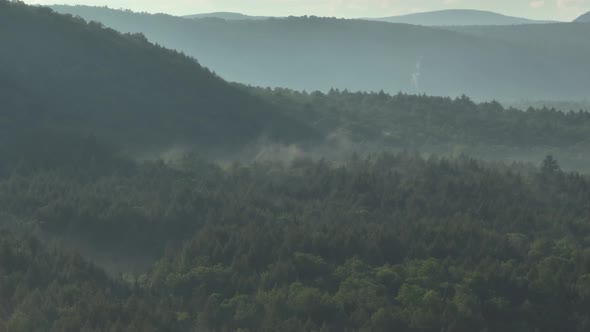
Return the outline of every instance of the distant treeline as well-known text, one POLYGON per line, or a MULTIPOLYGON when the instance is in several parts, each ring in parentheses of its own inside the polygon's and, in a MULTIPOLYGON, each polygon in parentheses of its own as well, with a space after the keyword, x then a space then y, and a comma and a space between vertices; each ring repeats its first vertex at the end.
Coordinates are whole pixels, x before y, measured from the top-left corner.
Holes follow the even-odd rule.
POLYGON ((590 163, 585 152, 590 145, 590 113, 564 104, 564 111, 539 104, 537 109, 530 106, 523 110, 505 106, 495 101, 478 103, 465 96, 454 98, 403 94, 389 95, 382 92, 372 93, 342 91, 333 89, 326 93, 316 92, 309 93, 277 88, 271 89, 249 88, 249 91, 272 103, 276 108, 285 110, 286 114, 309 124, 314 130, 324 133, 327 142, 338 148, 359 151, 375 151, 391 149, 402 151, 406 149, 455 156, 465 153, 490 160, 505 160, 536 161, 548 153, 558 155, 566 168, 588 171, 590 163))

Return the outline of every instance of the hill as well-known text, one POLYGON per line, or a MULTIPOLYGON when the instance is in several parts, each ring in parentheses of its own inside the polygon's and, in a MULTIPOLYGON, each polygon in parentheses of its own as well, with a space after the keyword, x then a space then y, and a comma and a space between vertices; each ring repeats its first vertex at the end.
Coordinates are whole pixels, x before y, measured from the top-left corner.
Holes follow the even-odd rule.
POLYGON ((509 16, 487 11, 473 10, 463 10, 454 9, 450 10, 445 10, 429 12, 408 14, 406 15, 377 18, 368 18, 372 20, 396 23, 400 23, 429 26, 445 26, 500 25, 509 25, 532 24, 546 23, 549 21, 540 21, 517 17, 509 16))
POLYGON ((15 121, 19 124, 7 124, 9 128, 23 127, 27 128, 66 129, 107 138, 121 146, 141 146, 147 148, 156 144, 182 144, 213 148, 237 148, 262 136, 288 141, 294 138, 289 134, 293 130, 305 133, 304 127, 285 117, 264 102, 232 86, 198 64, 194 59, 149 43, 141 33, 124 35, 95 23, 88 24, 80 19, 57 14, 45 7, 30 7, 23 4, 0 1, 0 37, 3 47, 0 57, 1 84, 0 99, 13 115, 0 122, 15 121))
POLYGON ((590 31, 586 25, 567 23, 555 23, 551 24, 535 24, 512 26, 469 26, 445 27, 444 29, 474 36, 486 40, 506 42, 514 47, 523 47, 552 55, 558 49, 565 50, 561 53, 569 58, 572 63, 578 63, 581 59, 580 57, 590 52, 590 40, 584 35, 590 31))
MULTIPOLYGON (((523 40, 534 27, 549 33, 550 38, 534 31, 526 43, 520 44, 495 37, 446 29, 379 22, 309 17, 274 19, 229 21, 205 19, 188 20, 172 16, 142 14, 90 7, 53 7, 58 11, 81 16, 86 19, 99 21, 110 27, 125 32, 143 32, 150 40, 197 57, 201 63, 228 80, 263 86, 278 86, 303 90, 327 90, 334 88, 353 90, 422 93, 433 95, 459 96, 465 94, 477 99, 519 100, 524 99, 569 99, 578 100, 587 97, 590 77, 583 74, 590 69, 590 50, 564 47, 562 41, 570 39, 584 39, 590 32, 590 26, 574 24, 524 25, 523 40)), ((508 36, 522 26, 506 27, 508 36)))
MULTIPOLYGON (((0 173, 8 174, 11 166, 24 158, 38 167, 63 167, 63 159, 75 164, 80 162, 72 151, 90 150, 99 157, 105 150, 96 141, 121 149, 139 152, 141 158, 158 158, 162 149, 178 155, 194 149, 213 154, 225 160, 248 159, 270 155, 288 159, 306 153, 337 159, 355 151, 369 152, 384 149, 402 150, 407 149, 450 155, 466 153, 486 159, 517 160, 538 160, 550 151, 560 158, 568 169, 590 170, 590 160, 580 153, 590 145, 587 138, 590 118, 572 109, 576 113, 564 113, 547 108, 531 109, 526 112, 504 108, 498 103, 477 103, 467 97, 451 98, 338 91, 308 93, 282 89, 268 90, 227 83, 186 56, 148 43, 141 34, 123 35, 94 23, 87 24, 75 18, 57 15, 46 9, 14 4, 2 12, 5 27, 0 34, 7 48, 1 55, 0 99, 5 110, 0 119, 0 150, 8 161, 0 166, 0 173), (283 149, 295 142, 299 147, 283 149), (244 154, 223 154, 239 150, 244 154)), ((312 30, 334 26, 404 27, 411 33, 437 32, 441 35, 473 40, 467 33, 394 24, 308 18, 304 19, 270 20, 280 26, 287 23, 300 29, 308 20, 312 30)), ((123 12, 132 24, 137 17, 151 20, 155 17, 184 23, 192 21, 163 15, 152 16, 123 12)), ((258 52, 268 62, 257 69, 262 74, 276 74, 266 68, 273 66, 273 58, 258 52)), ((211 19, 194 21, 207 27, 211 19)), ((102 8, 103 13, 122 13, 102 8)), ((223 27, 227 21, 212 20, 223 27)), ((422 77, 416 77, 416 84, 423 84, 422 77)), ((254 70, 242 64, 239 69, 254 70)), ((355 68, 361 76, 364 68, 355 68)), ((246 61, 259 60, 243 56, 246 61)), ((291 65, 283 68, 292 73, 291 65)), ((235 47, 245 47, 243 42, 235 47)))
POLYGON ((214 12, 210 13, 206 13, 190 15, 182 16, 188 18, 198 19, 205 18, 217 18, 227 20, 262 20, 267 19, 270 17, 260 16, 252 16, 239 13, 227 12, 214 12))
POLYGON ((590 22, 590 12, 587 13, 582 15, 575 20, 574 21, 574 22, 578 22, 585 23, 590 22))

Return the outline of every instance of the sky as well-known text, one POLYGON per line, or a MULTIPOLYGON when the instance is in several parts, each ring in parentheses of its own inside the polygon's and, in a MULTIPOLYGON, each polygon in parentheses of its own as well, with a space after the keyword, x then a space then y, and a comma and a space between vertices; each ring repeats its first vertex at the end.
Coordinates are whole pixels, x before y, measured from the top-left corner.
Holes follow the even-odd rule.
POLYGON ((584 13, 590 11, 590 0, 24 0, 31 4, 58 4, 107 6, 118 9, 122 8, 153 13, 166 13, 174 15, 183 15, 221 11, 238 12, 253 15, 278 16, 296 16, 309 15, 352 18, 357 17, 382 17, 435 10, 450 9, 468 9, 489 10, 508 15, 537 19, 570 21, 584 13))

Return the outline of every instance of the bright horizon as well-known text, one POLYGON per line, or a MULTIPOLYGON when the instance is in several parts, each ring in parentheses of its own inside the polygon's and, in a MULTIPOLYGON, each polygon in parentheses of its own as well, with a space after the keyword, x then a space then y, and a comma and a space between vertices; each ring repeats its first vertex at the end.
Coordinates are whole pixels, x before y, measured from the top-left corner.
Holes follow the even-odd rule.
POLYGON ((34 0, 24 1, 29 4, 50 5, 55 4, 105 6, 117 9, 129 9, 135 11, 155 13, 166 13, 174 15, 185 15, 214 12, 236 12, 250 15, 273 16, 298 16, 309 15, 352 18, 365 17, 380 17, 449 9, 469 9, 491 11, 506 15, 542 20, 570 21, 590 10, 590 0, 164 0, 34 0))

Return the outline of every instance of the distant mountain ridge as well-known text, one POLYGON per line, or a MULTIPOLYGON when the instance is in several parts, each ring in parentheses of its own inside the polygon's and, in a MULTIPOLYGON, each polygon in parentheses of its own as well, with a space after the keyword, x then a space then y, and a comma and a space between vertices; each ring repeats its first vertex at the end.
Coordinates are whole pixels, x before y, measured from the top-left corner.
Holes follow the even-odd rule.
POLYGON ((584 14, 577 18, 574 22, 579 22, 586 23, 590 22, 590 12, 584 14))
MULTIPOLYGON (((456 9, 445 10, 417 13, 396 16, 373 18, 360 18, 365 20, 428 26, 450 26, 501 25, 540 24, 547 23, 553 23, 556 21, 542 20, 536 20, 519 17, 510 16, 488 11, 456 9)), ((182 16, 185 18, 197 19, 206 18, 217 18, 227 20, 263 20, 273 18, 277 18, 272 16, 253 16, 235 12, 213 12, 182 16)))
POLYGON ((260 86, 282 87, 309 91, 318 90, 327 91, 333 88, 353 90, 422 93, 431 95, 458 96, 464 94, 476 99, 520 100, 525 99, 562 99, 578 100, 588 97, 590 62, 589 25, 565 23, 477 27, 468 26, 440 28, 370 21, 312 17, 297 17, 263 20, 195 20, 167 15, 152 15, 92 7, 73 7, 53 6, 55 10, 96 21, 123 32, 143 32, 149 40, 196 57, 204 65, 228 80, 260 86))
POLYGON ((518 17, 508 16, 493 12, 476 10, 469 10, 451 9, 445 10, 419 13, 397 16, 377 18, 367 18, 370 20, 381 21, 393 23, 400 23, 429 26, 462 26, 485 25, 506 25, 537 24, 548 23, 551 21, 542 21, 534 20, 518 17))
POLYGON ((266 16, 252 16, 239 13, 229 12, 214 12, 210 13, 205 13, 182 16, 185 18, 195 19, 206 18, 217 18, 227 20, 264 20, 270 18, 266 16))

